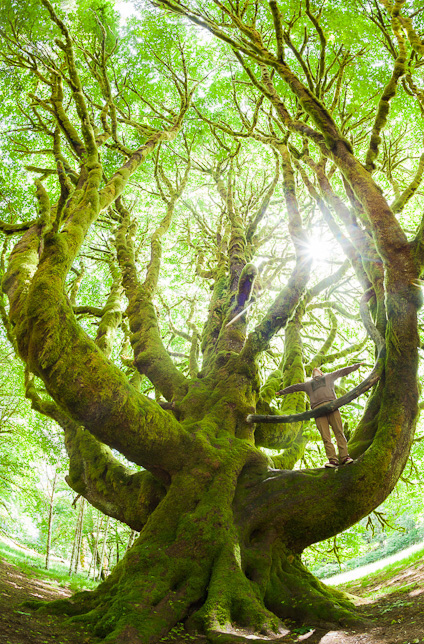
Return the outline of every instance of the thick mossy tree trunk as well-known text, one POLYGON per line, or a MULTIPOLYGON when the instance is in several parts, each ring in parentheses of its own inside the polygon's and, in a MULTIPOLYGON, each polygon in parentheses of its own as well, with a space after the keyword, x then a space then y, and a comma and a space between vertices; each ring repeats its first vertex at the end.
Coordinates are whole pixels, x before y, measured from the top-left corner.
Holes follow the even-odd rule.
MULTIPOLYGON (((66 613, 91 625, 95 634, 112 642, 157 642, 178 622, 185 623, 187 630, 206 634, 209 641, 232 641, 231 634, 244 629, 260 634, 278 634, 282 619, 288 618, 314 625, 351 624, 357 619, 352 605, 342 594, 326 587, 306 571, 299 558, 303 549, 311 544, 335 535, 365 516, 389 494, 403 469, 412 439, 415 415, 411 393, 415 386, 415 360, 409 360, 409 369, 402 368, 402 378, 408 377, 410 386, 400 391, 396 373, 405 359, 396 349, 391 357, 394 376, 386 375, 384 388, 392 386, 388 405, 383 399, 379 412, 380 419, 372 446, 351 467, 335 470, 286 471, 270 469, 267 460, 254 446, 252 426, 244 421, 254 405, 256 375, 254 365, 229 352, 219 357, 218 363, 209 376, 191 382, 179 404, 181 429, 191 435, 187 442, 182 435, 183 459, 161 491, 128 489, 120 518, 134 517, 133 526, 140 530, 143 516, 145 522, 138 540, 106 581, 93 593, 81 593, 69 601, 56 602, 45 609, 66 613), (136 510, 140 502, 158 505, 148 513, 136 510)), ((106 473, 107 463, 99 468, 97 474, 89 470, 85 476, 93 476, 92 486, 100 484, 95 477, 106 473)))
MULTIPOLYGON (((2 308, 5 327, 27 368, 26 392, 34 408, 62 426, 70 462, 68 484, 96 507, 141 533, 137 540, 106 580, 94 591, 43 607, 91 625, 92 632, 107 641, 122 644, 155 644, 181 623, 188 633, 198 633, 209 642, 244 642, 244 633, 277 638, 285 618, 316 625, 352 624, 359 618, 349 598, 317 581, 303 566, 300 556, 306 547, 338 534, 370 513, 390 494, 408 459, 418 411, 417 360, 418 337, 417 310, 421 304, 417 283, 423 267, 422 225, 414 242, 407 238, 372 175, 377 143, 372 139, 369 168, 360 163, 326 106, 320 89, 327 65, 322 54, 315 93, 290 70, 282 55, 282 25, 277 3, 270 2, 279 56, 267 51, 256 28, 234 15, 233 26, 243 29, 243 38, 234 40, 209 16, 207 27, 232 46, 259 96, 252 123, 245 114, 231 150, 216 134, 217 156, 211 167, 197 164, 215 184, 225 224, 217 235, 215 262, 209 271, 197 270, 213 283, 208 316, 201 334, 190 325, 189 377, 179 370, 164 346, 154 304, 161 264, 161 240, 170 228, 175 207, 189 181, 191 148, 186 135, 174 183, 168 177, 157 153, 153 175, 166 212, 150 238, 150 261, 141 278, 134 241, 134 221, 121 196, 130 179, 148 155, 177 137, 192 99, 184 56, 178 73, 167 67, 177 89, 179 106, 167 109, 161 129, 132 121, 111 90, 106 46, 89 59, 104 107, 83 91, 72 36, 48 0, 41 1, 61 39, 56 52, 61 64, 35 74, 51 99, 31 99, 56 122, 43 133, 51 137, 58 191, 54 204, 41 180, 36 183, 40 217, 23 228, 0 224, 6 234, 23 234, 9 255, 3 288, 9 299, 9 310, 2 308), (345 357, 346 351, 329 355, 337 325, 333 314, 329 337, 306 366, 302 345, 302 321, 314 298, 347 268, 309 288, 311 261, 296 192, 295 168, 347 256, 365 293, 362 304, 364 325, 384 363, 380 380, 368 400, 365 413, 350 441, 355 464, 337 469, 292 470, 306 446, 301 423, 295 419, 288 427, 249 423, 249 415, 305 412, 303 394, 293 394, 279 411, 270 404, 279 387, 303 381, 307 367, 345 357), (251 261, 261 242, 259 226, 280 183, 287 217, 293 268, 281 290, 254 329, 248 332, 247 309, 252 301, 258 270, 251 261), (109 217, 112 286, 104 308, 85 307, 99 322, 97 336, 91 340, 77 321, 73 298, 66 293, 66 279, 98 217, 109 217), (241 145, 237 138, 251 137, 274 150, 275 174, 256 211, 247 218, 237 203, 237 158, 241 145), (285 329, 285 350, 279 368, 262 384, 258 360, 278 332, 285 329), (266 113, 269 136, 255 129, 264 97, 270 102, 284 136, 279 140, 266 113), (125 159, 107 179, 98 149, 106 142, 125 159), (273 84, 278 74, 295 97, 299 118, 292 118, 273 84), (110 359, 117 330, 122 329, 127 339, 121 362, 129 369, 125 373, 110 359), (125 146, 117 127, 124 124, 144 139, 133 150, 125 146), (164 400, 157 402, 140 392, 139 376, 147 376, 164 400), (349 209, 331 186, 330 179, 337 172, 349 203, 349 209), (70 170, 60 148, 65 140, 79 169, 70 170), (114 456, 112 448, 144 470, 136 472, 122 465, 114 456), (76 114, 74 127, 66 114, 62 82, 76 114), (256 77, 239 52, 257 61, 256 77), (303 137, 303 148, 299 148, 289 142, 290 135, 303 137), (273 459, 261 447, 286 450, 273 459), (35 376, 42 381, 50 397, 39 394, 35 376), (101 134, 93 126, 93 113, 104 128, 101 134), (127 303, 125 323, 120 308, 124 293, 127 303), (318 164, 310 154, 309 144, 322 159, 318 164), (311 183, 305 169, 315 172, 316 186, 311 183), (333 214, 337 212, 346 232, 341 232, 333 214), (197 367, 199 339, 204 359, 197 367), (326 161, 333 162, 333 171, 326 173, 326 161)), ((172 0, 160 3, 202 24, 200 16, 172 0)), ((16 42, 16 64, 27 70, 26 54, 16 42)), ((318 34, 323 30, 305 3, 318 34)), ((228 136, 227 125, 210 124, 228 136)), ((374 135, 383 127, 377 113, 374 135)), ((398 17, 393 14, 394 33, 398 34, 398 17)))
MULTIPOLYGON (((105 582, 95 592, 78 594, 70 601, 58 602, 45 609, 67 613, 91 625, 93 632, 111 642, 155 643, 181 621, 188 630, 205 634, 209 641, 236 641, 235 628, 261 634, 277 634, 285 617, 319 625, 352 623, 356 618, 352 605, 339 593, 324 586, 302 567, 300 556, 305 547, 332 536, 358 521, 383 501, 398 480, 409 453, 417 410, 417 338, 415 273, 404 271, 413 253, 409 244, 397 249, 396 260, 386 265, 387 302, 386 367, 379 391, 379 405, 373 409, 374 436, 368 448, 350 468, 294 471, 270 469, 269 459, 255 446, 255 427, 245 419, 256 410, 260 386, 255 359, 275 330, 282 327, 298 302, 309 272, 302 254, 290 284, 259 326, 244 340, 246 324, 242 317, 229 327, 222 323, 218 337, 208 336, 215 346, 208 368, 189 381, 166 362, 161 343, 151 335, 157 334, 148 283, 155 281, 155 248, 152 242, 152 263, 142 284, 135 273, 126 211, 116 241, 130 303, 129 314, 135 358, 174 403, 174 411, 165 411, 134 388, 98 347, 104 334, 94 343, 80 330, 63 292, 60 272, 71 260, 60 235, 46 235, 40 261, 37 254, 39 226, 27 232, 13 251, 5 284, 10 300, 20 352, 36 375, 42 379, 56 404, 40 400, 28 383, 28 393, 38 408, 58 420, 64 428, 71 460, 70 483, 101 509, 141 531, 139 539, 105 582), (103 442, 149 470, 135 475, 119 465, 103 442), (22 306, 21 271, 28 271, 31 260, 35 269, 22 306)), ((229 317, 235 316, 246 273, 240 270, 234 297, 228 283, 229 317)), ((287 201, 288 210, 296 220, 296 206, 287 201)), ((71 221, 67 228, 67 241, 73 233, 71 221)), ((293 329, 286 338, 297 338, 293 329)), ((267 440, 261 429, 261 445, 267 440)))

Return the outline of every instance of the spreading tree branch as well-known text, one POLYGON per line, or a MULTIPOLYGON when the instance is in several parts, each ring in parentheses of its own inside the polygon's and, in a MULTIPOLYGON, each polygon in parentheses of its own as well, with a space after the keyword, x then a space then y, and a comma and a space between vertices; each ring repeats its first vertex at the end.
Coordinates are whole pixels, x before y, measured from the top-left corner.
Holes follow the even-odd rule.
POLYGON ((272 336, 286 325, 306 287, 310 275, 311 259, 308 255, 308 242, 303 228, 296 196, 294 175, 290 160, 290 156, 287 146, 281 144, 278 148, 282 158, 283 179, 284 193, 288 215, 288 223, 290 235, 296 252, 296 264, 286 286, 281 292, 260 323, 248 337, 242 353, 247 359, 251 360, 262 351, 266 349, 272 336))

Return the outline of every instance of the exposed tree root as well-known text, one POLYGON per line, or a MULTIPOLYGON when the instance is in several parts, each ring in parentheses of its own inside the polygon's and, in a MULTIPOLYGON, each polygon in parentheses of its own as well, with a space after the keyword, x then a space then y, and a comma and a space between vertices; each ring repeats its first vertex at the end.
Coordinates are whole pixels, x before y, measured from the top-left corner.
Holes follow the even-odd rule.
POLYGON ((272 556, 264 548, 256 558, 254 567, 252 557, 244 557, 231 529, 227 543, 218 547, 213 558, 208 558, 205 548, 199 558, 196 545, 190 549, 191 557, 180 556, 188 544, 179 542, 162 549, 157 543, 147 543, 141 538, 109 577, 93 592, 79 592, 71 599, 47 603, 30 602, 26 604, 45 612, 68 615, 70 623, 77 621, 91 626, 95 635, 113 644, 156 644, 178 625, 187 635, 212 644, 228 644, 250 642, 253 635, 256 642, 278 642, 283 635, 289 632, 284 625, 284 620, 321 627, 359 624, 360 620, 348 596, 325 586, 304 568, 299 556, 291 555, 278 543, 271 548, 272 556))

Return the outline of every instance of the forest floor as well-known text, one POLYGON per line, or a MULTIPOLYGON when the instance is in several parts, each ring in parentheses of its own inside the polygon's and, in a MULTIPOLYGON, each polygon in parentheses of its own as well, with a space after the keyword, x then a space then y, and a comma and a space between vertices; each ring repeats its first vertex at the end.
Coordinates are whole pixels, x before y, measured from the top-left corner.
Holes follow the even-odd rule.
POLYGON ((80 627, 66 625, 60 617, 38 614, 32 610, 21 606, 22 602, 35 599, 46 600, 62 599, 69 596, 73 593, 65 588, 61 587, 51 579, 43 578, 42 571, 36 571, 31 575, 21 570, 19 566, 0 557, 0 644, 96 644, 100 641, 92 637, 80 627))
MULTIPOLYGON (((308 644, 413 644, 424 643, 424 556, 412 560, 402 561, 369 577, 354 581, 339 588, 359 598, 360 610, 369 620, 368 625, 362 628, 333 630, 318 629, 308 630, 306 626, 294 628, 283 637, 272 640, 244 639, 238 640, 258 644, 304 642, 308 644)), ((21 605, 27 599, 53 600, 69 596, 72 592, 58 585, 52 580, 43 578, 42 571, 34 570, 33 575, 23 571, 15 564, 0 557, 0 644, 98 644, 99 641, 81 628, 70 627, 59 618, 37 613, 21 605)), ((166 644, 203 643, 204 639, 186 635, 176 634, 163 640, 166 644)))
POLYGON ((355 602, 359 607, 361 614, 369 620, 367 626, 351 629, 329 630, 317 629, 304 634, 293 640, 293 632, 285 641, 301 641, 307 644, 413 644, 424 643, 424 555, 414 560, 414 557, 391 566, 369 576, 338 586, 338 589, 349 593, 360 599, 355 602))

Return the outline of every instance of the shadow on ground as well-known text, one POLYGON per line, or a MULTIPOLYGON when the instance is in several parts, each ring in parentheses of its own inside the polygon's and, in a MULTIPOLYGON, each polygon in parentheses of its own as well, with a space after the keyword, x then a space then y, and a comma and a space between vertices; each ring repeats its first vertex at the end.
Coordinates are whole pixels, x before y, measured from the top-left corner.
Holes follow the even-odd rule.
MULTIPOLYGON (((272 639, 259 639, 240 633, 229 636, 223 635, 220 644, 287 644, 294 642, 309 644, 424 644, 424 557, 414 563, 395 572, 373 575, 372 580, 363 579, 338 587, 356 596, 360 612, 368 620, 366 626, 347 629, 326 630, 322 629, 308 630, 308 626, 294 627, 283 636, 272 639)), ((30 576, 20 570, 17 566, 0 558, 0 644, 100 644, 98 640, 82 629, 72 626, 72 632, 58 617, 38 614, 26 608, 21 608, 21 603, 29 599, 51 600, 71 596, 70 591, 60 587, 52 582, 30 576)), ((163 644, 204 644, 206 639, 180 633, 163 639, 163 644)))

